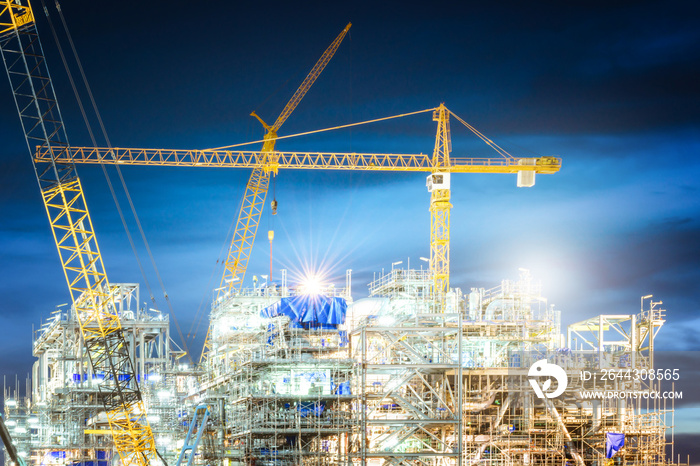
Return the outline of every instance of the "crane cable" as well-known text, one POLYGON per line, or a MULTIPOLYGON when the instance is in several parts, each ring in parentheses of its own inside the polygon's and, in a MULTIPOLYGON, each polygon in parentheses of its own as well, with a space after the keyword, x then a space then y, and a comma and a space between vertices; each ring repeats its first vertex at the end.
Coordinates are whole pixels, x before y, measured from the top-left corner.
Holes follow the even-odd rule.
MULTIPOLYGON (((280 136, 276 137, 276 140, 291 138, 296 137, 329 131, 351 127, 388 120, 434 111, 435 107, 423 110, 417 111, 381 118, 343 125, 305 132, 284 136, 280 136)), ((216 148, 205 149, 202 151, 215 151, 238 147, 253 144, 265 142, 265 139, 218 147, 216 148)))
MULTIPOLYGON (((436 110, 436 108, 431 108, 427 109, 401 114, 359 122, 320 129, 283 136, 276 137, 277 140, 291 138, 313 134, 346 128, 388 120, 405 117, 428 112, 436 110)), ((448 109, 448 112, 480 139, 494 150, 500 155, 505 158, 514 159, 512 155, 459 116, 448 109)), ((217 151, 259 143, 265 142, 264 139, 212 148, 201 150, 203 151, 217 151)))
POLYGON ((503 157, 510 159, 515 159, 512 155, 503 149, 490 139, 484 135, 471 125, 465 121, 457 115, 448 109, 447 111, 473 133, 503 157))
POLYGON ((273 97, 281 91, 292 79, 296 79, 298 76, 302 74, 304 69, 303 68, 295 74, 291 76, 283 83, 276 89, 271 93, 254 109, 253 113, 255 113, 273 97))
MULTIPOLYGON (((162 290, 177 331, 180 337, 190 363, 194 364, 182 333, 164 284, 134 205, 119 166, 115 166, 140 234, 162 290)), ((95 100, 83 68, 74 43, 58 0, 56 0, 55 4, 65 32, 81 75, 82 79, 101 129, 102 134, 110 151, 112 146, 95 100)), ((65 68, 67 72, 74 92, 93 143, 96 144, 96 142, 76 87, 48 11, 42 0, 42 5, 44 9, 65 68)), ((103 164, 103 170, 123 225, 125 229, 150 294, 152 300, 155 304, 155 299, 147 279, 132 238, 129 232, 122 210, 106 169, 103 164)))
MULTIPOLYGON (((84 108, 82 101, 79 97, 78 91, 72 73, 69 68, 62 48, 59 43, 57 34, 54 27, 53 22, 43 1, 42 5, 52 32, 53 37, 67 73, 69 81, 77 101, 82 117, 86 125, 86 128, 93 143, 96 144, 96 140, 84 108)), ((117 199, 113 184, 104 164, 101 164, 102 169, 112 196, 115 201, 116 207, 128 238, 131 247, 136 257, 137 262, 149 292, 152 301, 155 301, 150 284, 146 276, 144 268, 139 256, 132 236, 128 227, 122 210, 120 204, 117 199)))
MULTIPOLYGON (((142 239, 162 290, 168 307, 185 350, 189 361, 193 363, 186 341, 184 338, 164 284, 147 239, 129 191, 127 187, 121 171, 119 167, 115 166, 117 172, 142 239)), ((95 100, 77 52, 58 0, 55 3, 75 59, 79 68, 83 82, 90 98, 92 106, 98 120, 104 138, 110 151, 112 146, 95 100)), ((119 201, 114 197, 115 203, 119 201)))

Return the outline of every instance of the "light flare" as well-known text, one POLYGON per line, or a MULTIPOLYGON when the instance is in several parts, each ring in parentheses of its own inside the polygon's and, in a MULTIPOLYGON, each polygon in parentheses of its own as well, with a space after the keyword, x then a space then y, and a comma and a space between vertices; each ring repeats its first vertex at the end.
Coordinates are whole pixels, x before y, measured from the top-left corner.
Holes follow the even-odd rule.
POLYGON ((324 287, 322 277, 318 274, 313 274, 305 276, 300 285, 300 290, 303 294, 308 295, 317 295, 322 294, 324 287))

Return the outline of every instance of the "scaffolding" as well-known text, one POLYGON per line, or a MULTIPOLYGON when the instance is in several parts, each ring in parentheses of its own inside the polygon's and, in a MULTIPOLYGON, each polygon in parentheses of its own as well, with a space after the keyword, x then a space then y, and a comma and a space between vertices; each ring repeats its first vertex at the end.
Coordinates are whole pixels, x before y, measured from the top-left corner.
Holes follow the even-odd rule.
MULTIPOLYGON (((312 321, 301 322, 269 310, 309 292, 298 286, 287 286, 285 272, 280 286, 255 283, 255 287, 218 296, 211 306, 208 358, 198 368, 181 363, 183 352, 170 341, 168 315, 138 306, 138 285, 120 283, 113 290, 160 454, 173 465, 185 446, 192 465, 441 465, 611 466, 605 452, 608 433, 623 433, 626 444, 614 457, 614 465, 668 466, 673 463, 665 456, 674 404, 660 399, 584 398, 583 391, 627 391, 646 393, 662 389, 659 380, 602 379, 590 376, 605 371, 649 371, 654 369, 654 339, 666 320, 659 303, 643 298, 640 313, 599 315, 570 325, 562 335, 560 311, 547 303, 538 284, 523 270, 518 280, 506 280, 496 287, 435 293, 434 281, 427 271, 392 268, 369 283, 369 297, 353 301, 350 295, 350 270, 344 288, 326 285, 318 294, 347 304, 344 322, 328 325, 312 321), (555 398, 538 397, 530 371, 543 361, 560 366, 568 381, 567 390, 555 398), (196 449, 184 444, 189 429, 194 427, 196 409, 209 413, 196 427, 201 439, 196 449)), ((4 388, 6 422, 21 455, 34 465, 111 466, 116 460, 99 393, 100 374, 91 374, 73 312, 58 306, 34 336, 33 353, 37 359, 24 397, 17 386, 4 388)))
MULTIPOLYGON (((302 465, 347 464, 349 435, 355 430, 353 425, 351 384, 354 379, 355 363, 350 359, 346 325, 297 325, 287 316, 261 317, 261 312, 284 299, 302 295, 304 290, 286 287, 283 279, 283 286, 247 288, 214 304, 210 327, 211 345, 206 364, 209 379, 203 382, 203 396, 209 400, 219 399, 225 419, 230 421, 219 427, 224 438, 223 458, 231 465, 248 464, 302 465)), ((322 295, 351 301, 348 289, 328 287, 322 290, 322 295)))
MULTIPOLYGON (((4 411, 19 453, 30 464, 55 465, 110 466, 115 457, 111 435, 99 388, 105 374, 94 373, 88 359, 74 308, 64 309, 59 304, 51 313, 50 317, 34 332, 32 350, 36 359, 26 389, 22 392, 17 384, 4 388, 4 411)), ((166 374, 171 370, 176 360, 185 354, 171 341, 168 316, 156 310, 139 308, 139 288, 137 284, 114 284, 111 291, 121 319, 123 332, 147 405, 154 432, 172 431, 177 422, 159 423, 169 418, 177 399, 175 391, 167 406, 156 395, 166 389, 166 374)))

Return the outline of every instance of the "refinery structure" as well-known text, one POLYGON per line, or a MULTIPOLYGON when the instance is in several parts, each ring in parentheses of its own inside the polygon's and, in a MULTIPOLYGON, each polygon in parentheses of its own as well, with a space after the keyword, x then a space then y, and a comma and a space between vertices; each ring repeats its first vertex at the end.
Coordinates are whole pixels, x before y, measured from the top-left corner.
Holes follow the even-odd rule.
MULTIPOLYGON (((131 284, 114 285, 126 340, 129 344, 156 447, 168 465, 177 463, 184 446, 195 444, 195 435, 186 440, 190 427, 201 433, 192 464, 260 465, 391 464, 511 464, 564 465, 605 464, 606 433, 625 433, 626 448, 620 457, 624 464, 664 465, 671 408, 659 400, 585 400, 575 395, 585 384, 577 377, 582 369, 592 369, 604 359, 607 368, 650 368, 650 341, 663 322, 663 314, 650 299, 639 314, 601 316, 568 326, 569 341, 562 338, 558 312, 541 295, 539 285, 523 270, 518 280, 506 281, 491 289, 474 289, 464 296, 457 288, 441 299, 432 292, 434 284, 428 271, 393 269, 369 284, 369 296, 353 302, 347 288, 324 286, 313 296, 302 285, 245 289, 213 305, 208 358, 197 368, 182 363, 182 351, 170 341, 168 316, 136 308, 138 287, 131 284), (541 400, 525 381, 534 359, 555 353, 570 378, 566 396, 541 400), (567 351, 578 346, 577 358, 568 358, 567 351), (630 353, 639 355, 631 367, 630 353)), ((105 376, 93 372, 81 343, 79 325, 73 310, 58 310, 36 333, 33 349, 37 359, 28 396, 18 396, 18 387, 6 387, 4 419, 19 452, 30 464, 108 466, 117 460, 99 389, 105 376)), ((609 381, 606 388, 617 388, 624 381, 609 381)))
POLYGON ((586 398, 581 394, 590 389, 644 393, 657 390, 660 382, 637 378, 588 379, 582 374, 605 370, 654 370, 654 339, 664 323, 665 313, 651 296, 644 297, 639 311, 598 316, 561 328, 560 313, 541 293, 541 286, 526 270, 490 289, 461 290, 450 285, 450 197, 452 173, 512 173, 521 187, 533 187, 536 174, 557 173, 562 161, 555 157, 519 158, 511 156, 442 105, 432 110, 437 129, 433 154, 284 153, 275 150, 277 132, 337 50, 350 25, 331 44, 272 126, 255 115, 267 131, 261 151, 76 148, 68 144, 30 6, 0 0, 0 47, 27 140, 37 176, 73 304, 55 310, 34 334, 32 350, 36 360, 27 384, 4 386, 1 436, 6 449, 5 465, 89 466, 136 465, 479 465, 667 465, 673 404, 650 398, 586 398), (169 315, 140 305, 138 283, 108 283, 75 163, 232 167, 252 169, 219 287, 214 291, 204 355, 197 365, 184 362, 185 352, 171 339, 169 315), (353 300, 351 270, 342 286, 311 278, 303 283, 291 283, 283 269, 279 283, 243 283, 270 181, 281 169, 391 170, 427 173, 431 221, 429 269, 395 268, 374 277, 364 298, 353 300), (462 123, 499 153, 500 159, 472 159, 451 157, 450 118, 462 123), (544 360, 559 367, 566 382, 557 377, 557 396, 543 396, 551 381, 538 385, 532 377, 544 360), (624 446, 615 444, 611 455, 611 439, 624 438, 624 446))

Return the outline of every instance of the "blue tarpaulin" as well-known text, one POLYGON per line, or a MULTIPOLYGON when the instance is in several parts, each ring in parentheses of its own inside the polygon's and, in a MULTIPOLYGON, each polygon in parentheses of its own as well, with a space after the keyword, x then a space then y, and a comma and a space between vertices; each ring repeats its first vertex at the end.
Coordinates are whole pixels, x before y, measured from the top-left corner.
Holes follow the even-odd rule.
POLYGON ((621 433, 606 433, 606 458, 612 458, 613 455, 624 446, 625 434, 621 433))
POLYGON ((282 298, 281 301, 261 310, 260 315, 267 318, 275 317, 283 315, 289 317, 292 323, 297 324, 318 324, 324 326, 335 326, 344 323, 347 309, 347 303, 344 298, 334 297, 333 298, 320 295, 302 295, 288 298, 282 298))

